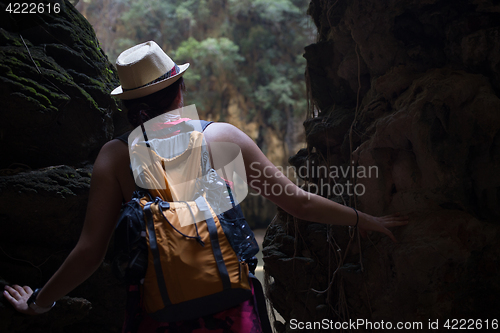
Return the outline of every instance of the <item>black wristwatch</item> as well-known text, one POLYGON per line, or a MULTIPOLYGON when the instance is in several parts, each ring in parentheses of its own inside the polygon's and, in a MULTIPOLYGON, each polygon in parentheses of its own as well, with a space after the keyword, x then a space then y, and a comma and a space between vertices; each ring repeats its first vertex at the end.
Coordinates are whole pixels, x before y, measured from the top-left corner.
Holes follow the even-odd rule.
POLYGON ((49 307, 41 307, 37 305, 35 301, 41 289, 37 288, 30 297, 27 302, 28 306, 32 309, 33 309, 35 313, 40 314, 47 312, 53 308, 55 306, 56 302, 55 302, 49 307))

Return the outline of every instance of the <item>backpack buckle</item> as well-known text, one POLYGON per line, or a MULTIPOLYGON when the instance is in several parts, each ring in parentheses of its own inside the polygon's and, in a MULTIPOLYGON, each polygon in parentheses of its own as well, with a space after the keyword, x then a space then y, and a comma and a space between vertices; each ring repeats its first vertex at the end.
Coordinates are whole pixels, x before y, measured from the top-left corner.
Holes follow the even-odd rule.
POLYGON ((162 210, 168 210, 170 208, 170 204, 169 202, 161 201, 159 204, 162 210))
POLYGON ((258 260, 254 255, 252 258, 244 260, 244 262, 248 265, 250 273, 255 274, 255 271, 257 267, 258 261, 258 260))

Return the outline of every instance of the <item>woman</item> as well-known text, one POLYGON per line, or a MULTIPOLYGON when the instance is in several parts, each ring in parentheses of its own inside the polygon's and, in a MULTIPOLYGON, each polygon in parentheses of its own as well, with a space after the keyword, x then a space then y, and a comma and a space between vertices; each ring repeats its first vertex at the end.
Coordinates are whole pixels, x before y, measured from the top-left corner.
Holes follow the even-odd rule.
MULTIPOLYGON (((119 140, 112 140, 103 146, 95 162, 93 170, 87 211, 81 236, 76 246, 59 269, 41 290, 35 294, 29 286, 21 287, 17 285, 5 287, 4 295, 19 312, 33 315, 48 311, 57 301, 87 279, 101 264, 114 229, 122 203, 130 200, 135 187, 134 179, 130 175, 128 146, 119 140)), ((407 218, 394 215, 383 217, 374 217, 336 203, 324 198, 304 191, 296 186, 280 172, 264 155, 252 140, 236 127, 225 123, 213 123, 203 132, 210 151, 211 144, 222 142, 230 142, 238 145, 242 152, 247 178, 252 180, 250 185, 288 213, 300 219, 321 223, 352 226, 368 231, 377 231, 385 234, 395 241, 393 234, 386 228, 407 224, 407 218), (276 195, 265 190, 264 186, 285 188, 287 195, 276 195)), ((121 85, 110 94, 123 100, 128 110, 129 121, 135 126, 166 112, 183 106, 183 97, 184 85, 182 77, 190 64, 178 66, 153 42, 148 42, 136 46, 123 52, 117 59, 117 67, 121 85)))

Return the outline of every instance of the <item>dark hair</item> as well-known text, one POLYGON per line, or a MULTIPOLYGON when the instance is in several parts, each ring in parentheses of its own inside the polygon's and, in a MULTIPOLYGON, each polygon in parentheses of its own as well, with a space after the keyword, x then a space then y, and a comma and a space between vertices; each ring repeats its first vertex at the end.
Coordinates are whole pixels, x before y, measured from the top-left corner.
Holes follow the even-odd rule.
POLYGON ((183 97, 178 95, 179 91, 185 92, 185 85, 182 77, 169 86, 152 94, 132 100, 122 100, 122 104, 127 111, 128 121, 135 127, 139 126, 141 123, 153 118, 166 112, 175 101, 180 102, 178 99, 183 97))

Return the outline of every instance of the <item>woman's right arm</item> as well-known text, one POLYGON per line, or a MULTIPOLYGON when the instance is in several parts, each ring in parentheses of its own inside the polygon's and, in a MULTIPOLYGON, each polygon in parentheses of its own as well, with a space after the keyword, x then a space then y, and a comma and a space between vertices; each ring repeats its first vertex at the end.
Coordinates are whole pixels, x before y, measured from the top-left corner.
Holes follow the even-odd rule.
MULTIPOLYGON (((328 224, 352 226, 356 225, 357 218, 356 213, 352 208, 339 204, 320 196, 304 191, 293 183, 270 162, 251 138, 234 126, 224 123, 214 123, 205 129, 205 136, 209 146, 214 142, 231 142, 236 144, 240 147, 243 157, 246 175, 249 186, 293 216, 308 221, 328 224)), ((375 217, 358 211, 359 217, 359 228, 369 231, 377 231, 388 235, 392 240, 396 241, 391 231, 386 228, 403 225, 408 223, 408 217, 402 217, 397 214, 383 217, 375 217)))

